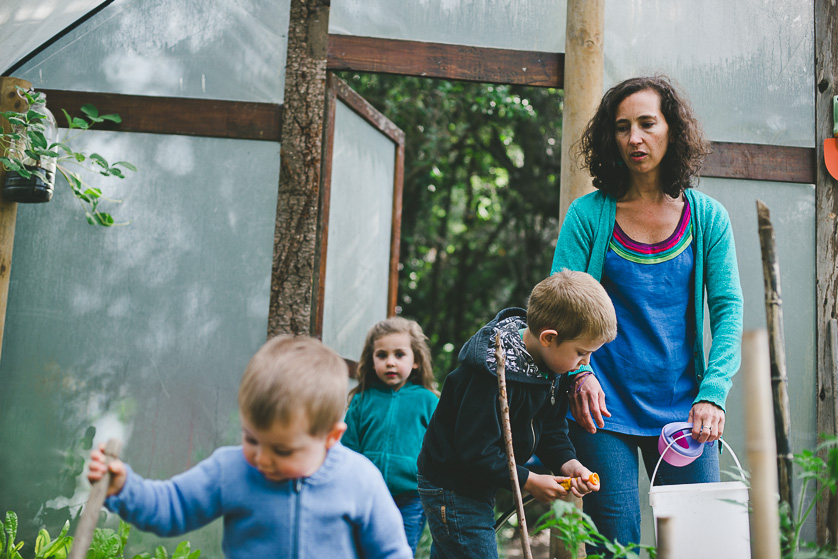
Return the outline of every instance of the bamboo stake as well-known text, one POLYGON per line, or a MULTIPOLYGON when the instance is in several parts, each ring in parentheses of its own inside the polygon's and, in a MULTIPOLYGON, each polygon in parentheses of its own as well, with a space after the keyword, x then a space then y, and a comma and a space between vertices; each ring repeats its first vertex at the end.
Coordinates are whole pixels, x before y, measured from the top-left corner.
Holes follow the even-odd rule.
POLYGON ((784 340, 782 302, 780 282, 779 262, 776 256, 776 241, 768 207, 761 201, 757 199, 758 226, 762 255, 765 295, 766 318, 769 337, 771 380, 777 451, 777 464, 780 499, 791 507, 793 503, 793 457, 789 445, 790 422, 788 386, 784 340))
POLYGON ((746 445, 751 472, 750 503, 752 511, 751 520, 751 557, 758 559, 780 559, 779 517, 777 493, 776 442, 772 434, 774 423, 772 404, 768 341, 766 330, 762 329, 743 333, 743 375, 745 399, 746 423, 746 445))
POLYGON ((497 371, 502 428, 507 454, 507 462, 513 494, 517 509, 522 549, 525 559, 532 559, 532 552, 530 546, 522 496, 519 484, 513 446, 510 417, 505 378, 505 356, 500 335, 496 333, 496 346, 495 355, 497 363, 497 371))

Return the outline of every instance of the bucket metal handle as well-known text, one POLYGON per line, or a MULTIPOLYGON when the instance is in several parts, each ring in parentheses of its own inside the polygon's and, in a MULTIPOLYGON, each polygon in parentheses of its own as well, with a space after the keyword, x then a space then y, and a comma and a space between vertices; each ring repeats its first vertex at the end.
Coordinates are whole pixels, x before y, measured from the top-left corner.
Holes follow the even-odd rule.
MULTIPOLYGON (((688 433, 684 433, 677 437, 674 437, 672 441, 667 445, 666 449, 662 452, 654 470, 650 483, 651 488, 654 484, 654 480, 659 467, 664 456, 676 441, 691 435, 688 433)), ((743 470, 739 461, 735 453, 728 443, 721 438, 717 440, 723 444, 730 452, 739 470, 743 470)))

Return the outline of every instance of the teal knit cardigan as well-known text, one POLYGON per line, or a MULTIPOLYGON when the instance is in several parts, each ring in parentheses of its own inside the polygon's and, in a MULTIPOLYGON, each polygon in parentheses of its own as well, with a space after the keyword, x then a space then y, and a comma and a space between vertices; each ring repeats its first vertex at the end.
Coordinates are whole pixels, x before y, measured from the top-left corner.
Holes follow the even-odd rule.
MULTIPOLYGON (((732 377, 740 368, 743 303, 733 236, 728 213, 718 201, 693 189, 686 189, 684 193, 691 206, 695 253, 695 279, 694 292, 695 326, 694 367, 700 390, 694 402, 708 401, 724 409, 726 399, 732 384, 732 377), (703 337, 705 300, 709 311, 712 340, 709 356, 705 361, 704 341, 703 337)), ((575 200, 571 203, 560 232, 554 256, 551 274, 566 269, 585 271, 601 282, 603 266, 615 223, 616 200, 597 191, 575 200)))

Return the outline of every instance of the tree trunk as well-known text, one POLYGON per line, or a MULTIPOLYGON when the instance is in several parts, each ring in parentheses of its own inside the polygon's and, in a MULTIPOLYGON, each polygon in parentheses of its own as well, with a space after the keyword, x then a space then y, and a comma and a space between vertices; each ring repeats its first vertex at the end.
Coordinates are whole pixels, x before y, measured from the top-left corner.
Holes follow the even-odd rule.
POLYGON ((326 59, 328 43, 328 27, 330 0, 291 0, 280 155, 280 169, 268 322, 268 338, 281 334, 309 334, 312 327, 312 299, 316 251, 326 76, 326 59))

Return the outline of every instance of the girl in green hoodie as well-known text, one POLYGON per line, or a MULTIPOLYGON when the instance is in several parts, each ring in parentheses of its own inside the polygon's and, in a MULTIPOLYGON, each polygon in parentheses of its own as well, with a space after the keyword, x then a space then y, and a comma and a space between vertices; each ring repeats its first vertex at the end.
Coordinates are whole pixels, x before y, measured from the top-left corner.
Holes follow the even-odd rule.
POLYGON ((379 468, 396 503, 403 516, 405 532, 414 554, 426 520, 417 491, 417 459, 426 429, 438 402, 427 338, 417 322, 400 317, 391 317, 374 325, 367 334, 357 370, 358 385, 350 393, 351 400, 345 418, 348 428, 342 439, 343 445, 366 456, 379 468))

